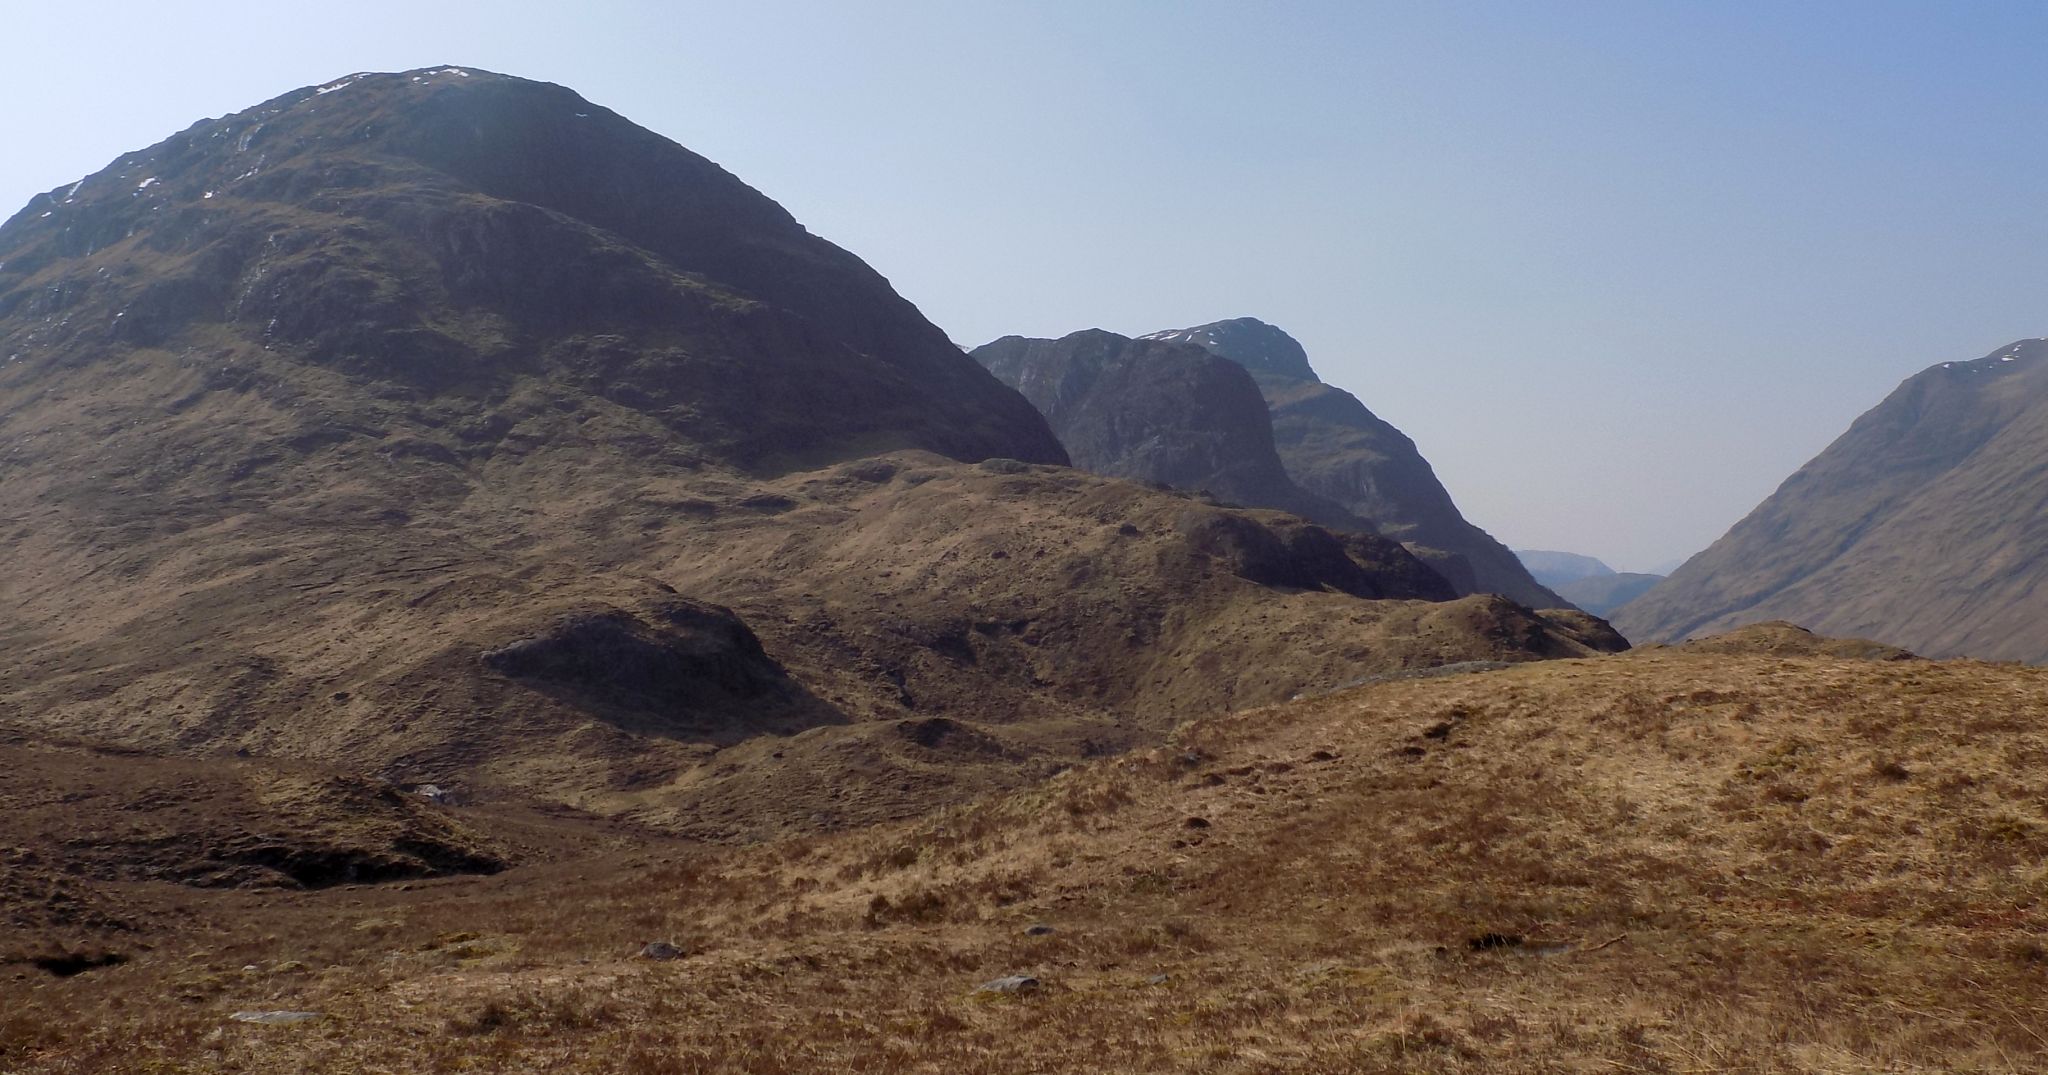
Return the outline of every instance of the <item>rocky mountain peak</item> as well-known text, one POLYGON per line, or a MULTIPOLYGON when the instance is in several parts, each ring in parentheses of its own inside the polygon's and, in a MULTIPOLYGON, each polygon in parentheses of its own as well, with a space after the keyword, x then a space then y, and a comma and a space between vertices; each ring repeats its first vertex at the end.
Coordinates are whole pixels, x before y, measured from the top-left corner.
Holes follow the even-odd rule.
POLYGON ((1141 338, 1192 343, 1242 366, 1257 377, 1268 376, 1300 381, 1319 382, 1302 345, 1283 330, 1252 317, 1240 317, 1182 329, 1165 330, 1141 338))

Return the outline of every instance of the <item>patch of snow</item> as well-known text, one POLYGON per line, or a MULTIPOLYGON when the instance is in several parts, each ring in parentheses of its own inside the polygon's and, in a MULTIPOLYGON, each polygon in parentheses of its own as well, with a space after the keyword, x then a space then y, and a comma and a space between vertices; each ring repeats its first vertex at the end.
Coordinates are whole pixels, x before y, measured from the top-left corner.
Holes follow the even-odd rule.
POLYGON ((203 195, 203 199, 214 199, 216 192, 214 191, 206 191, 203 195))
POLYGON ((138 192, 145 190, 159 182, 158 177, 147 177, 135 188, 138 192))
POLYGON ((86 180, 81 179, 68 190, 64 199, 64 204, 69 204, 73 202, 78 191, 86 180))
POLYGON ((1942 368, 1947 369, 1951 369, 1955 366, 1953 362, 1942 362, 1942 368))
POLYGON ((2008 354, 2009 355, 2002 356, 2000 360, 2002 362, 2014 362, 2015 356, 2008 354))
POLYGON ((323 95, 341 90, 352 84, 358 76, 348 76, 329 85, 315 88, 316 95, 323 95))

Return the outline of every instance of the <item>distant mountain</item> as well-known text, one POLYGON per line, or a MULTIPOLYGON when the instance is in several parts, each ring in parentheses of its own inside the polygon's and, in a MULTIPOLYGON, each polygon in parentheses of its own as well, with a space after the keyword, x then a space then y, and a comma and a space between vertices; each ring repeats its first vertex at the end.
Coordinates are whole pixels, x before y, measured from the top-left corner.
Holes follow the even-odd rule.
POLYGON ((1232 503, 1289 511, 1313 521, 1344 529, 1369 530, 1372 525, 1328 499, 1305 492, 1289 477, 1275 449, 1272 422, 1258 387, 1243 368, 1200 347, 1177 342, 1133 339, 1098 329, 1075 332, 1056 340, 1008 336, 972 350, 971 356, 1030 400, 1044 415, 1076 466, 1104 475, 1150 481, 1188 490, 1206 490, 1232 503))
POLYGON ((1589 578, 1614 575, 1615 571, 1605 563, 1593 557, 1567 552, 1523 549, 1514 551, 1516 556, 1539 582, 1548 587, 1559 588, 1566 584, 1589 578))
POLYGON ((1389 538, 1450 553, 1461 559, 1475 591, 1498 593, 1531 607, 1562 607, 1568 602, 1535 579, 1514 554, 1480 528, 1466 521, 1411 439, 1373 413, 1353 395, 1319 381, 1301 345, 1282 330, 1252 318, 1239 318, 1182 329, 1165 330, 1142 338, 1196 345, 1243 366, 1253 377, 1271 408, 1275 445, 1289 475, 1306 491, 1327 498, 1371 521, 1389 538))
POLYGON ((1872 638, 1926 655, 2048 661, 2048 403, 2048 340, 2019 341, 1974 361, 1942 362, 1909 378, 1714 544, 1615 615, 1616 626, 1637 641, 1675 640, 1767 620, 1788 620, 1828 635, 1872 638))
POLYGON ((1582 610, 1603 617, 1649 589, 1664 577, 1660 574, 1638 573, 1618 573, 1601 560, 1580 554, 1548 550, 1516 550, 1515 554, 1540 583, 1553 589, 1582 610))
POLYGON ((1597 616, 1605 617, 1662 581, 1665 576, 1645 573, 1612 573, 1604 575, 1593 575, 1554 584, 1559 593, 1583 610, 1597 616))

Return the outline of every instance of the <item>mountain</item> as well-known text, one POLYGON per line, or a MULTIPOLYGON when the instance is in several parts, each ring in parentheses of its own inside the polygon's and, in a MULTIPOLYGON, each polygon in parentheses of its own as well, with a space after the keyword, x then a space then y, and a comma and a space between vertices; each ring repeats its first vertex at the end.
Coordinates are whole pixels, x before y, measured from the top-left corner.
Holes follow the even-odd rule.
POLYGON ((1568 602, 1533 578, 1513 553, 1478 527, 1465 520, 1412 441, 1348 393, 1320 381, 1300 344, 1280 329, 1249 317, 1154 333, 1143 338, 1193 344, 1239 364, 1251 373, 1269 404, 1276 447, 1289 475, 1303 488, 1374 522, 1381 532, 1397 540, 1447 552, 1463 559, 1475 591, 1499 593, 1531 607, 1560 607, 1568 602))
MULTIPOLYGON (((1033 406, 970 360, 869 268, 712 163, 562 88, 462 67, 348 76, 192 128, 41 198, 0 226, 0 722, 24 736, 178 761, 226 755, 372 782, 337 810, 428 783, 486 802, 538 804, 709 839, 751 839, 903 816, 1163 738, 1182 720, 1415 667, 1602 653, 1625 645, 1596 620, 1452 594, 1397 543, 1078 472, 1033 406)), ((388 857, 413 822, 392 816, 357 850, 388 857)), ((196 839, 264 836, 236 807, 196 839)))
POLYGON ((1578 608, 1597 616, 1605 617, 1650 589, 1663 580, 1665 576, 1645 573, 1624 572, 1590 576, 1552 585, 1578 608))
POLYGON ((1614 569, 1596 558, 1573 553, 1543 550, 1515 550, 1515 555, 1541 584, 1555 588, 1580 580, 1615 575, 1614 569))
POLYGON ((1767 620, 1788 620, 1826 634, 1872 638, 1927 655, 2048 662, 2048 535, 2048 340, 2021 340, 1973 361, 1942 362, 1909 378, 1705 551, 1688 561, 1663 582, 1616 613, 1615 625, 1639 641, 1674 640, 1767 620))
POLYGON ((1233 503, 1288 511, 1327 526, 1368 531, 1372 525, 1331 501, 1303 491, 1288 476, 1274 447, 1272 423, 1260 390, 1244 369, 1197 346, 1167 341, 1135 340, 1102 330, 1085 330, 1054 340, 1008 336, 974 349, 969 354, 1005 383, 1019 390, 1046 418, 1076 466, 1096 473, 1209 492, 1233 503))
MULTIPOLYGON (((923 448, 967 460, 996 455, 1064 463, 1064 454, 1032 411, 973 365, 858 258, 808 233, 780 207, 708 161, 558 87, 454 67, 391 75, 359 75, 285 95, 234 116, 202 123, 29 204, 0 232, 0 313, 15 329, 5 342, 15 389, 100 358, 110 347, 175 355, 195 383, 238 382, 250 375, 241 348, 288 349, 319 368, 384 384, 386 395, 506 398, 535 378, 572 383, 611 403, 650 415, 715 458, 765 468, 888 448, 923 448)), ((473 445, 497 439, 482 428, 461 437, 473 445)))

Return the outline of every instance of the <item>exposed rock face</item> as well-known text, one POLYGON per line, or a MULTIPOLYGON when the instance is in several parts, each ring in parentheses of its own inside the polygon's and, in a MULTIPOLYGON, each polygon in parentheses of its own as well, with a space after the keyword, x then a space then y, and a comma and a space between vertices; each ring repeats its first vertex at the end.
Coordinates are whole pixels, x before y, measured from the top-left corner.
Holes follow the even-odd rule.
POLYGON ((1941 363, 1908 379, 1709 548, 1615 615, 1618 628, 1639 641, 1674 640, 1768 620, 1788 620, 1825 634, 1876 639, 1926 655, 2048 661, 2048 472, 2048 341, 2022 340, 1974 361, 1941 363))
POLYGON ((1193 344, 1240 365, 1250 372, 1269 405, 1276 448, 1288 474, 1303 488, 1373 522, 1383 535, 1458 555, 1469 568, 1473 592, 1496 592, 1533 607, 1564 607, 1564 599, 1536 581, 1510 551, 1484 531, 1465 520, 1412 441, 1348 393, 1319 381, 1299 343, 1281 330, 1249 317, 1150 334, 1146 339, 1193 344))
POLYGON ((1285 510, 1330 526, 1368 531, 1370 524, 1331 501, 1305 492, 1289 477, 1275 449, 1271 419, 1257 386, 1243 369, 1196 346, 1164 341, 1136 340, 1098 329, 1076 332, 1056 340, 1005 337, 973 350, 970 354, 1004 382, 1020 390, 1046 417, 1076 466, 1097 473, 1210 492, 1232 503, 1285 510))
POLYGON ((1157 740, 1182 721, 1392 670, 1612 650, 1572 620, 1450 593, 1396 543, 1076 471, 1032 405, 963 355, 871 271, 711 164, 557 87, 448 68, 346 79, 196 127, 36 203, 0 228, 0 652, 0 716, 32 730, 183 757, 239 751, 471 794, 562 803, 716 839, 877 821, 1042 777, 1051 767, 1157 740))

